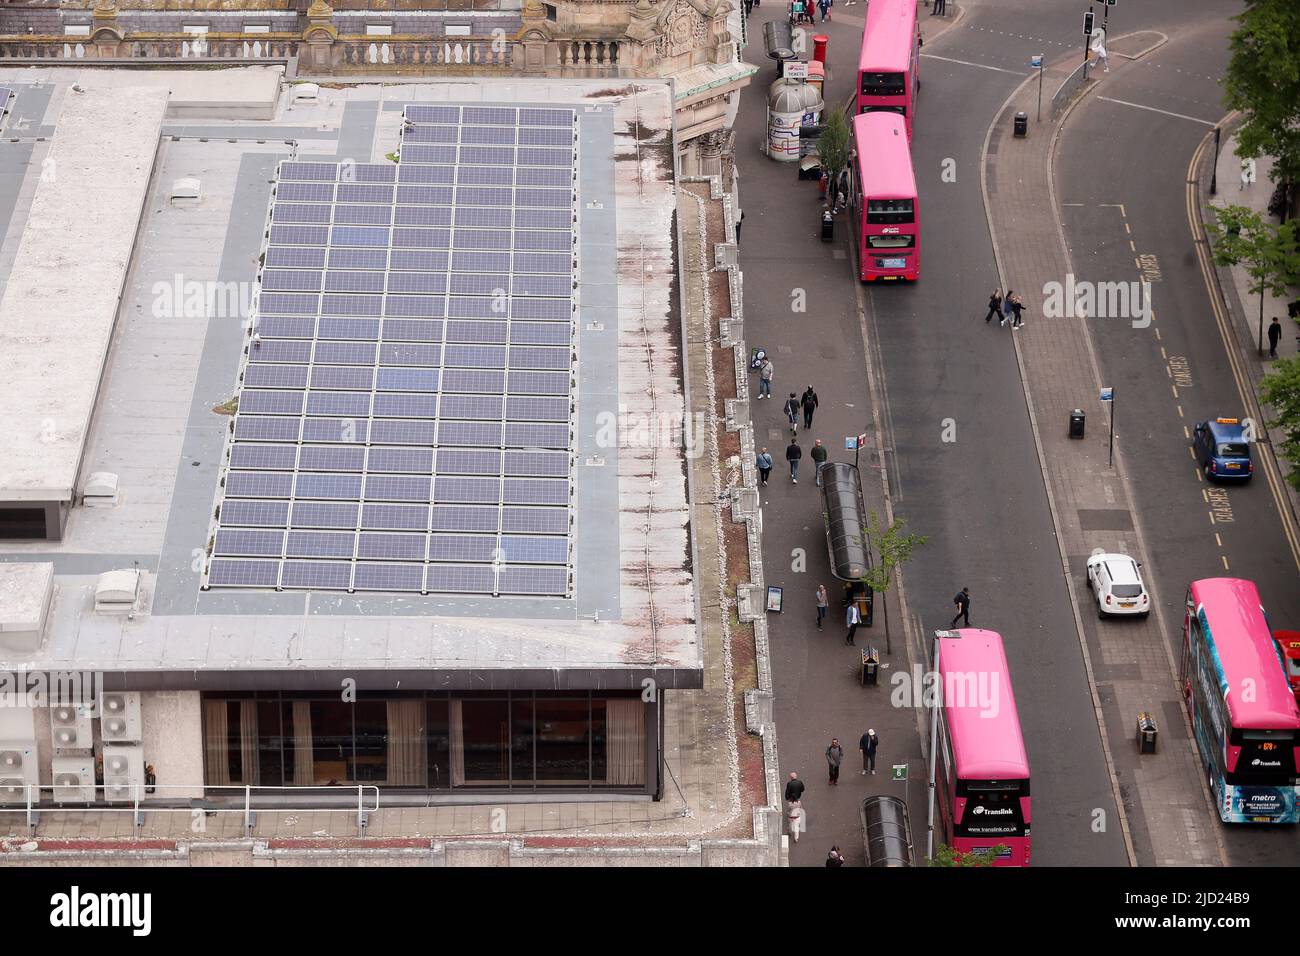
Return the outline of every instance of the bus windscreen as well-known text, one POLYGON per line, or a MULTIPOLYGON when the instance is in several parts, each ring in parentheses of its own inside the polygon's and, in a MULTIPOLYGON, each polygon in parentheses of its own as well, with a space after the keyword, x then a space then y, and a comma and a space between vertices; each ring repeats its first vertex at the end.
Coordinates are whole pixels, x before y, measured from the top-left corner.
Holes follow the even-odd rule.
POLYGON ((906 94, 906 81, 905 74, 900 72, 861 72, 861 94, 865 96, 901 96, 906 94))
POLYGON ((867 206, 867 224, 889 224, 912 223, 914 219, 914 200, 910 199, 868 199, 867 206))

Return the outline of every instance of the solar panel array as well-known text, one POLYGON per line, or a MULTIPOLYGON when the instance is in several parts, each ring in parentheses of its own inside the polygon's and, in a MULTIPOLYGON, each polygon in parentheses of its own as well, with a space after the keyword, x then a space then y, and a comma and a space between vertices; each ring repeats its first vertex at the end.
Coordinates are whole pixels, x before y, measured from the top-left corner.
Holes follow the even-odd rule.
POLYGON ((205 586, 432 593, 568 595, 571 585, 572 386, 574 377, 577 117, 573 109, 437 105, 406 107, 399 165, 283 161, 270 211, 254 328, 243 376, 205 586))

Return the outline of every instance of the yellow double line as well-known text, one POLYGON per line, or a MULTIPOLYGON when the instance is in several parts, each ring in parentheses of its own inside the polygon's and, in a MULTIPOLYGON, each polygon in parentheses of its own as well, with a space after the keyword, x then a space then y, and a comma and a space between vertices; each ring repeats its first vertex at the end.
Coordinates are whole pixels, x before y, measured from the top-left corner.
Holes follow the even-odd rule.
MULTIPOLYGON (((1244 409, 1264 428, 1264 416, 1240 356, 1236 336, 1232 333, 1230 317, 1223 303, 1200 210, 1196 172, 1213 137, 1211 130, 1203 139, 1191 159, 1186 180, 1186 200, 1188 220, 1206 288, 1244 409)), ((1263 443, 1256 442, 1255 447, 1261 468, 1268 482, 1298 572, 1300 572, 1300 531, 1297 527, 1295 515, 1289 504, 1283 480, 1271 442, 1263 443)), ((1234 110, 1220 122, 1219 127, 1224 128, 1237 114, 1234 110)))

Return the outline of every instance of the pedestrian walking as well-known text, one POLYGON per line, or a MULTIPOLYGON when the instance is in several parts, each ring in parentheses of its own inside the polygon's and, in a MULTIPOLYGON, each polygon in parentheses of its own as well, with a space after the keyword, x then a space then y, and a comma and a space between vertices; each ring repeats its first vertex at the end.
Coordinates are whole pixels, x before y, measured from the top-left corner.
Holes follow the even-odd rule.
POLYGON ((958 619, 964 619, 964 626, 970 627, 969 613, 970 603, 970 593, 969 588, 963 587, 961 591, 953 599, 957 611, 949 627, 955 627, 958 619))
POLYGON ((803 782, 798 779, 797 772, 790 772, 788 781, 784 792, 784 796, 787 802, 796 802, 800 800, 805 790, 805 786, 803 782))
POLYGON ((1268 329, 1269 351, 1270 358, 1277 359, 1277 347, 1282 332, 1282 328, 1279 319, 1275 315, 1268 329))
POLYGON ((815 411, 819 404, 819 399, 812 385, 810 384, 800 399, 800 403, 803 412, 804 424, 805 429, 810 429, 812 424, 815 411))
POLYGON ((789 833, 793 841, 797 843, 801 834, 806 830, 806 814, 800 802, 796 800, 790 803, 787 813, 787 817, 789 824, 789 833))
POLYGON ((827 867, 843 867, 845 863, 844 859, 837 845, 832 847, 829 852, 825 865, 827 867))
POLYGON ((811 450, 811 456, 814 462, 815 470, 816 485, 820 487, 822 483, 821 472, 827 461, 828 453, 821 439, 818 439, 811 450))
POLYGON ((826 22, 830 5, 829 0, 817 0, 817 6, 821 16, 821 22, 826 22))
POLYGON ((1021 328, 1023 324, 1022 319, 1022 312, 1024 305, 1021 297, 1017 295, 1012 298, 1012 310, 1014 318, 1012 326, 1013 330, 1017 330, 1021 328))
POLYGON ((771 399, 771 385, 774 374, 774 366, 769 357, 764 362, 760 368, 759 389, 759 399, 766 398, 771 399))
POLYGON ((817 612, 817 630, 823 630, 823 622, 827 615, 828 611, 828 593, 824 584, 819 584, 816 590, 817 612))
POLYGON ((1002 302, 1002 317, 1000 320, 1000 326, 1005 325, 1012 319, 1012 307, 1014 296, 1014 292, 1008 288, 1002 302))
POLYGON ((766 486, 774 464, 772 457, 765 446, 757 456, 756 463, 760 476, 760 485, 766 486))
POLYGON ((789 464, 792 483, 797 483, 797 477, 798 465, 802 455, 802 451, 796 440, 792 440, 786 451, 786 458, 789 464))
POLYGON ((798 421, 800 410, 800 403, 795 393, 791 392, 787 401, 783 407, 790 425, 791 433, 797 435, 798 421))
POLYGON ((855 635, 857 627, 860 625, 861 621, 860 615, 857 607, 856 602, 852 602, 847 606, 845 622, 848 629, 845 643, 849 645, 855 645, 855 635))
POLYGON ((990 296, 988 304, 988 311, 985 320, 987 323, 1001 311, 1003 300, 999 290, 995 289, 990 296))
POLYGON ((830 745, 826 749, 825 756, 828 763, 829 785, 833 786, 838 785, 839 774, 844 752, 837 738, 832 738, 830 745))
POLYGON ((879 740, 874 729, 869 729, 860 739, 859 748, 862 754, 863 762, 862 775, 875 774, 875 760, 879 740))

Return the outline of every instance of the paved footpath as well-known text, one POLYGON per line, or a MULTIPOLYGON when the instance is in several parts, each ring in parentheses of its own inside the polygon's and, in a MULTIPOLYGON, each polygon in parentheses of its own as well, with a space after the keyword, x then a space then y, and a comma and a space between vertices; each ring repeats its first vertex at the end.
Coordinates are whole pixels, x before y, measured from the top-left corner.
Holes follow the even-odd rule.
MULTIPOLYGON (((1123 448, 1117 444, 1113 468, 1108 462, 1108 409, 1098 398, 1102 383, 1088 325, 1080 318, 1046 318, 1042 315, 1047 283, 1063 283, 1074 270, 1064 240, 1052 176, 1052 159, 1058 122, 1031 122, 1028 138, 1012 137, 1012 120, 1018 110, 1034 117, 1039 82, 1033 77, 1014 92, 991 129, 983 162, 985 200, 1002 284, 1020 292, 1028 308, 1024 327, 1014 339, 1058 538, 1062 563, 1074 600, 1080 645, 1090 676, 1098 722, 1123 819, 1104 826, 1123 826, 1131 860, 1139 865, 1220 865, 1226 860, 1175 678, 1174 635, 1162 634, 1160 619, 1098 627, 1096 642, 1086 641, 1078 608, 1092 610, 1086 588, 1085 561, 1094 547, 1126 552, 1143 561, 1145 541, 1126 488, 1123 448), (1137 714, 1153 712, 1162 733, 1158 754, 1138 756, 1134 739, 1137 714), (1088 426, 1085 440, 1068 439, 1068 416, 1075 407, 1086 412, 1088 426)), ((1118 74, 1160 40, 1154 33, 1115 38, 1110 45, 1112 74, 1118 74)), ((1049 64, 1043 82, 1050 94, 1080 62, 1076 53, 1049 64)), ((1082 819, 1079 826, 1098 826, 1096 819, 1082 819)))

